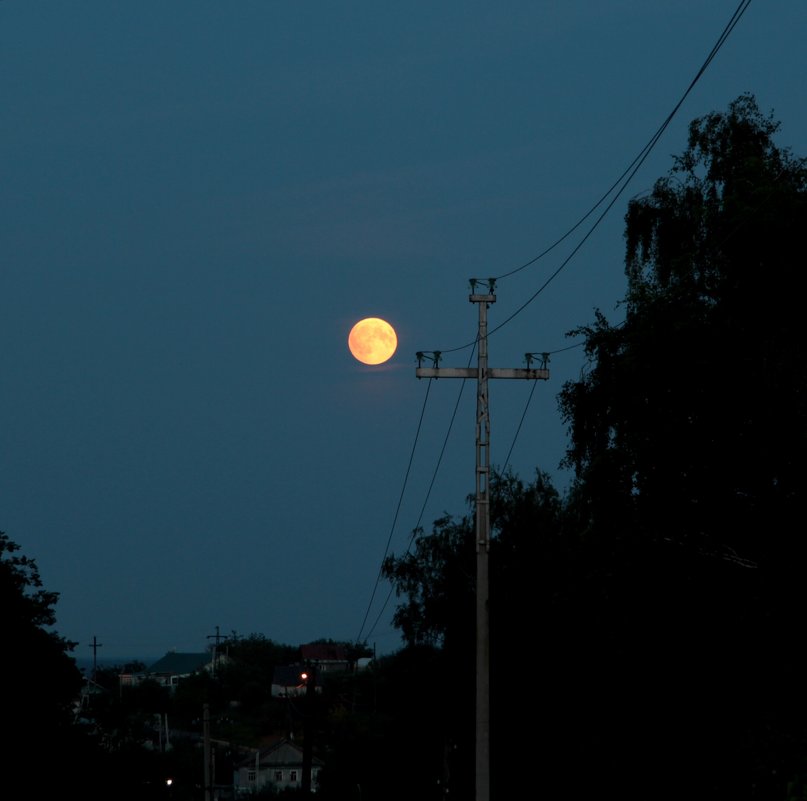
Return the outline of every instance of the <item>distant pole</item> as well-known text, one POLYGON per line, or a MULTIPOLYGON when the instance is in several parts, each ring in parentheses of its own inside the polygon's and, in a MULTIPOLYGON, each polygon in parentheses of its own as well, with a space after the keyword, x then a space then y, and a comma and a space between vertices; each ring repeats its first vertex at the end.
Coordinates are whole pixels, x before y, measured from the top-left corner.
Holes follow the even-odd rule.
POLYGON ((302 781, 301 789, 305 798, 311 794, 311 779, 313 755, 313 743, 314 733, 313 728, 314 714, 313 705, 315 701, 314 695, 316 684, 316 666, 310 662, 305 673, 306 688, 304 706, 304 729, 303 752, 302 781))
POLYGON ((214 643, 212 653, 212 675, 216 675, 217 669, 218 647, 221 637, 219 630, 219 626, 216 626, 216 633, 213 635, 207 635, 207 639, 214 639, 214 643))
POLYGON ((439 368, 440 352, 418 353, 417 378, 477 378, 475 537, 476 563, 476 744, 475 749, 476 771, 476 801, 489 801, 490 795, 490 642, 489 597, 490 499, 489 491, 490 469, 490 424, 488 398, 488 378, 529 379, 548 379, 550 373, 546 367, 546 354, 541 369, 530 368, 532 354, 527 354, 528 368, 488 368, 487 307, 495 301, 495 279, 471 279, 470 302, 478 304, 479 312, 478 337, 478 356, 476 368, 439 368), (426 368, 420 366, 424 358, 430 358, 435 366, 426 368), (477 284, 487 289, 486 293, 476 294, 477 284))
POLYGON ((93 651, 93 661, 92 680, 95 681, 96 680, 97 666, 97 649, 103 645, 97 642, 97 637, 93 635, 93 641, 89 646, 93 651))

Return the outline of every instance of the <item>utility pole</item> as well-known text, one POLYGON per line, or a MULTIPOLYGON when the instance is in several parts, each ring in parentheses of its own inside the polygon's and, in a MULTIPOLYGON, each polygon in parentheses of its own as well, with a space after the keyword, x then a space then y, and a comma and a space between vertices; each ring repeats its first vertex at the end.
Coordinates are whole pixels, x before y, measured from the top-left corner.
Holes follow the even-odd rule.
POLYGON ((310 797, 312 788, 312 776, 311 778, 313 756, 314 722, 314 710, 316 686, 316 664, 308 663, 306 670, 301 674, 301 678, 305 681, 306 687, 304 705, 304 731, 302 777, 301 785, 303 797, 310 797))
POLYGON ((210 711, 208 703, 203 703, 203 710, 203 777, 204 801, 212 801, 211 751, 210 732, 210 711))
POLYGON ((489 490, 490 470, 490 425, 488 395, 488 380, 492 378, 508 379, 547 380, 550 376, 547 368, 548 354, 543 354, 541 368, 532 368, 531 363, 535 354, 526 354, 527 368, 488 368, 487 321, 487 307, 495 301, 495 278, 486 280, 472 279, 469 301, 478 305, 479 312, 478 335, 478 356, 476 368, 439 368, 440 352, 417 352, 417 378, 477 378, 476 443, 475 548, 476 552, 476 740, 475 753, 476 775, 476 801, 489 801, 490 795, 490 642, 489 597, 490 502, 489 490), (423 360, 429 358, 433 363, 434 367, 421 367, 423 360), (477 292, 478 286, 487 291, 477 292))
POLYGON ((93 651, 93 665, 92 680, 95 681, 97 672, 97 649, 103 645, 97 642, 97 638, 95 635, 92 642, 89 647, 91 647, 93 651))
POLYGON ((214 639, 214 643, 212 651, 212 675, 216 676, 217 670, 218 652, 218 648, 221 638, 219 631, 219 626, 215 626, 217 632, 213 635, 207 635, 207 639, 214 639))

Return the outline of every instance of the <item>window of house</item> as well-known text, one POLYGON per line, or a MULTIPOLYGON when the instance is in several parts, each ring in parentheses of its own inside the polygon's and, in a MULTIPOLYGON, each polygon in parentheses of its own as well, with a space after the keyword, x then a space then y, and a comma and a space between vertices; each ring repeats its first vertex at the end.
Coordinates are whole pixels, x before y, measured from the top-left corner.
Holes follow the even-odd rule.
POLYGON ((297 781, 297 771, 293 769, 290 773, 290 781, 295 782, 297 781))
POLYGON ((255 783, 256 779, 256 771, 254 770, 249 770, 247 775, 247 779, 249 783, 255 783))
POLYGON ((283 772, 280 770, 276 770, 274 773, 274 781, 277 782, 281 782, 283 779, 283 772))

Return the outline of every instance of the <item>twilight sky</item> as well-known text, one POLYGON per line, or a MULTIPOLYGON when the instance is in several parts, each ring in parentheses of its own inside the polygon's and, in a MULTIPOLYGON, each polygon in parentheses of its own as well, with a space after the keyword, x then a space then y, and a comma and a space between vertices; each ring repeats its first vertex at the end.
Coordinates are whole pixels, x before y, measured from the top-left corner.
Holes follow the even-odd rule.
MULTIPOLYGON (((284 644, 362 637, 382 654, 400 647, 385 583, 374 590, 382 557, 405 551, 411 530, 445 513, 464 514, 474 486, 474 384, 467 384, 436 473, 461 381, 416 379, 416 351, 443 350, 443 366, 465 366, 471 357, 478 308, 468 302, 468 278, 501 277, 532 260, 576 224, 624 173, 678 103, 740 4, 735 0, 571 0, 355 2, 248 0, 3 0, 0 4, 0 304, 0 526, 39 567, 45 588, 59 593, 56 628, 86 658, 96 636, 101 657, 158 657, 170 649, 202 651, 215 633, 262 634, 284 644), (398 330, 399 347, 391 362, 372 368, 355 361, 346 347, 350 327, 365 315, 383 317, 398 330)), ((492 463, 509 462, 526 481, 541 467, 563 488, 570 478, 558 468, 567 441, 556 398, 564 382, 579 375, 585 355, 566 332, 592 320, 595 307, 618 321, 624 288, 622 222, 628 198, 649 189, 684 148, 687 123, 748 91, 783 124, 777 142, 807 156, 807 107, 805 103, 807 5, 801 0, 772 0, 752 4, 613 207, 592 231, 605 203, 549 255, 499 281, 490 321, 490 366, 523 367, 525 352, 553 351, 550 380, 538 384, 519 430, 532 383, 497 381, 490 385, 492 463)))

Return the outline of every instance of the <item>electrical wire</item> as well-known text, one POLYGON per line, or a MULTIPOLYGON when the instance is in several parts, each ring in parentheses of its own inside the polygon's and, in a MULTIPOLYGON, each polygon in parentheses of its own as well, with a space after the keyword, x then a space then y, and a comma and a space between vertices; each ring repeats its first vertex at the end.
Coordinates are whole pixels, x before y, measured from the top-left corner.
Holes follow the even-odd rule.
MULTIPOLYGON (((560 273, 583 246, 615 204, 652 151, 689 95, 714 59, 750 5, 753 0, 741 0, 713 47, 687 88, 666 118, 629 166, 602 197, 580 220, 552 245, 537 256, 519 267, 498 277, 508 277, 533 264, 553 249, 564 240, 586 220, 604 201, 615 188, 619 187, 608 204, 583 237, 559 266, 529 298, 502 322, 487 332, 489 337, 510 322, 532 303, 560 273)), ((450 353, 465 349, 474 343, 469 342, 453 348, 442 349, 441 353, 450 353)))
MULTIPOLYGON (((750 5, 753 0, 741 0, 713 47, 687 88, 666 118, 636 157, 602 196, 570 229, 538 255, 516 268, 500 275, 494 281, 509 277, 537 262, 564 241, 588 219, 613 192, 613 197, 582 238, 560 265, 529 298, 501 323, 486 333, 488 337, 504 327, 532 303, 562 271, 583 246, 615 204, 650 154, 695 86, 699 81, 750 5)), ((382 560, 360 630, 355 642, 360 643, 383 573, 383 564, 387 557, 410 473, 415 451, 419 438, 431 386, 432 379, 429 380, 401 492, 382 560)), ((446 435, 416 524, 412 531, 407 548, 408 554, 418 530, 439 469, 456 416, 466 379, 463 379, 446 435)), ((534 383, 505 461, 508 464, 535 390, 534 383)), ((373 624, 364 638, 365 643, 373 633, 393 593, 392 585, 386 599, 373 624)), ((476 345, 478 341, 478 335, 473 340, 455 348, 442 349, 441 353, 451 353, 476 345)), ((585 343, 581 342, 553 352, 557 353, 580 347, 585 343)))
POLYGON ((533 380, 531 389, 529 394, 512 442, 504 462, 504 468, 506 469, 509 464, 511 455, 514 448, 528 410, 538 382, 533 380))
MULTIPOLYGON (((448 442, 457 414, 467 379, 462 379, 456 401, 433 473, 416 522, 410 535, 405 554, 410 552, 418 532, 447 447, 448 442)), ((373 623, 364 638, 363 645, 367 642, 379 624, 383 614, 392 597, 394 586, 390 585, 386 598, 373 623)), ((531 402, 535 390, 538 382, 532 382, 532 387, 522 415, 521 420, 510 447, 505 464, 508 463, 531 402)), ((557 349, 547 355, 551 355, 580 347, 585 343, 581 342, 573 345, 557 349)), ((369 613, 369 607, 359 636, 356 640, 356 644, 362 642, 361 635, 369 613)), ((470 366, 475 349, 469 355, 468 366, 470 366)), ((376 583, 377 590, 381 575, 380 569, 376 583)), ((374 589, 373 598, 376 590, 374 589)))
MULTIPOLYGON (((622 182, 640 160, 643 160, 655 144, 658 138, 667 126, 687 95, 698 81, 708 64, 722 45, 727 35, 726 28, 702 67, 673 111, 635 158, 593 206, 569 229, 560 237, 543 251, 525 263, 513 269, 494 278, 497 281, 514 275, 535 263, 553 250, 573 233, 609 196, 622 182)), ((746 10, 738 8, 725 28, 733 27, 739 20, 738 13, 742 14, 746 10)), ((744 0, 746 9, 751 0, 744 0)))
MULTIPOLYGON (((517 440, 537 385, 533 382, 523 413, 504 463, 505 469, 509 464, 511 455, 517 440)), ((773 195, 774 187, 772 186, 761 202, 745 215, 746 220, 753 218, 759 211, 767 205, 773 195)), ((744 223, 739 223, 718 243, 721 248, 742 229, 744 223)), ((578 348, 585 345, 587 341, 583 340, 570 346, 553 351, 550 355, 578 348)), ((775 185, 785 173, 787 168, 783 167, 771 182, 775 185)), ((617 330, 625 326, 627 321, 623 320, 612 327, 612 330, 617 330)), ((802 166, 807 164, 807 158, 801 160, 802 166)))
MULTIPOLYGON (((419 515, 410 535, 405 554, 409 553, 421 524, 427 504, 432 492, 454 423, 467 379, 462 378, 459 391, 443 442, 419 515)), ((390 600, 394 589, 391 584, 386 598, 373 624, 365 637, 365 642, 372 635, 379 623, 382 615, 390 600)), ((470 367, 474 351, 472 350, 468 363, 470 367)))
POLYGON ((383 563, 387 556, 397 521, 411 469, 416 448, 418 443, 432 382, 431 377, 428 381, 419 419, 413 443, 398 502, 379 569, 378 573, 358 636, 354 642, 361 642, 361 634, 367 621, 382 575, 383 563))

